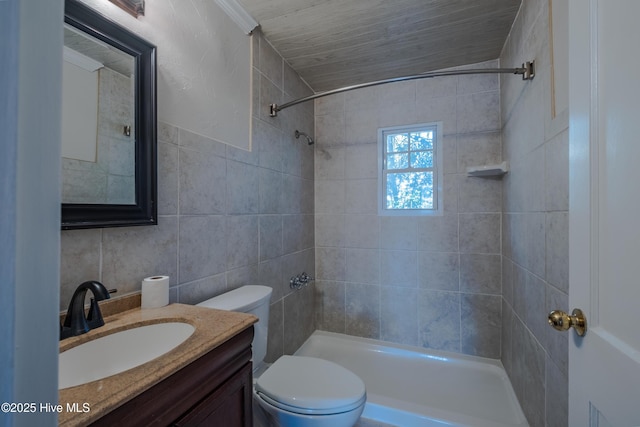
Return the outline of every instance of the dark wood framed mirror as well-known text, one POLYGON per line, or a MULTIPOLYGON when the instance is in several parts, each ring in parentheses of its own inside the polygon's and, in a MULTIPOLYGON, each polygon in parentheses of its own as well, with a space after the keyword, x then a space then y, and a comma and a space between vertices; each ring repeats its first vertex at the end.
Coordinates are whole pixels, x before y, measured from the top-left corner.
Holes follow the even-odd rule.
POLYGON ((156 47, 130 31, 76 0, 65 0, 65 67, 67 67, 67 54, 80 58, 77 62, 82 68, 84 63, 96 64, 79 71, 80 75, 86 75, 95 82, 86 90, 78 84, 83 78, 70 77, 71 84, 63 84, 63 168, 62 229, 100 228, 157 224, 157 180, 156 47), (86 126, 94 136, 78 137, 85 122, 67 111, 65 105, 70 104, 88 117, 97 117, 96 122, 86 126), (77 148, 66 148, 68 139, 78 139, 80 144, 89 145, 89 154, 77 154, 77 148), (88 108, 80 107, 79 103, 86 102, 87 94, 95 95, 96 101, 88 103, 88 108), (80 95, 75 98, 66 94, 69 86, 80 95), (85 114, 92 108, 97 112, 85 114), (101 99, 106 92, 107 99, 101 99))

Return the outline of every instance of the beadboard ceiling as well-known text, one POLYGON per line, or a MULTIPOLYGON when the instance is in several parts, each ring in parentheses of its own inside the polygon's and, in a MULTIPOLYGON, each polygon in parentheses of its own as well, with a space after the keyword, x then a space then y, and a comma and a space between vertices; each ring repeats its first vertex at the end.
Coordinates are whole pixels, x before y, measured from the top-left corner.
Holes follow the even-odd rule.
POLYGON ((260 24, 263 34, 285 59, 316 92, 372 81, 409 75, 498 58, 522 0, 238 0, 244 9, 260 24))

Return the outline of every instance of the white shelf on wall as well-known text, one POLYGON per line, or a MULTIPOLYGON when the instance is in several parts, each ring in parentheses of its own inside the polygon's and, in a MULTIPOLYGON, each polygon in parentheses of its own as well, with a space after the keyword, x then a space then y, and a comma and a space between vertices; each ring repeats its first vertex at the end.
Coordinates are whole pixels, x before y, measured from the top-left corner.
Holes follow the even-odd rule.
POLYGON ((502 163, 477 166, 472 166, 467 168, 467 176, 478 177, 501 177, 508 172, 508 165, 507 161, 503 161, 502 163))

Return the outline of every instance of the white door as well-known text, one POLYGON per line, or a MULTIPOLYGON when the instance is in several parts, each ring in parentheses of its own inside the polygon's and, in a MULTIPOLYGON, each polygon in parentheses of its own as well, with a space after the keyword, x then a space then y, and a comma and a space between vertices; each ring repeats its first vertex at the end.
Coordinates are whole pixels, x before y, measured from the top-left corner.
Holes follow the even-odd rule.
POLYGON ((587 320, 588 331, 582 339, 570 330, 569 357, 569 423, 571 427, 617 427, 640 426, 640 22, 640 0, 569 0, 570 140, 570 306, 584 310, 587 320))

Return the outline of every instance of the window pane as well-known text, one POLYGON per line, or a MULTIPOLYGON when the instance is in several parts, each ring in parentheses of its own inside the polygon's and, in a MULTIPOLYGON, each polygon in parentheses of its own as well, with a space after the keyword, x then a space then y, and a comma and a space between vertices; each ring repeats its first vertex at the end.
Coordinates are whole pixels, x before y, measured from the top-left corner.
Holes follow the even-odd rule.
POLYGON ((407 169, 409 166, 409 161, 408 152, 403 154, 393 154, 387 155, 387 169, 407 169))
POLYGON ((411 150, 418 150, 433 149, 433 139, 434 135, 433 131, 423 131, 410 134, 410 138, 411 150))
POLYGON ((409 143, 409 139, 408 134, 404 133, 405 134, 393 134, 387 135, 387 152, 391 153, 392 152, 408 151, 409 143))
POLYGON ((411 168, 433 168, 433 151, 420 151, 418 152, 411 152, 411 168))
POLYGON ((433 172, 409 172, 407 173, 388 173, 386 185, 386 209, 433 209, 433 172))

